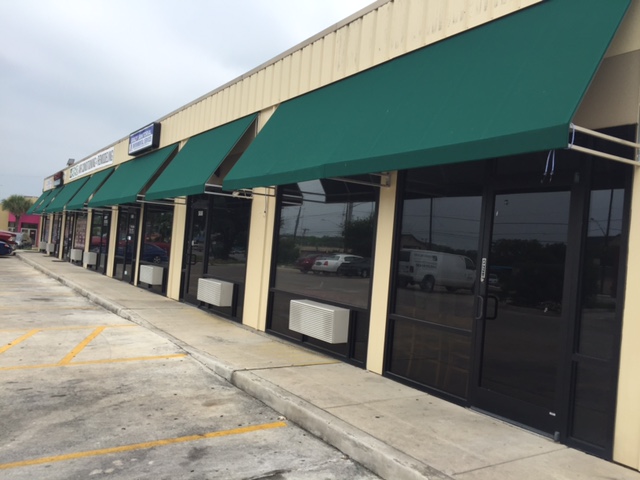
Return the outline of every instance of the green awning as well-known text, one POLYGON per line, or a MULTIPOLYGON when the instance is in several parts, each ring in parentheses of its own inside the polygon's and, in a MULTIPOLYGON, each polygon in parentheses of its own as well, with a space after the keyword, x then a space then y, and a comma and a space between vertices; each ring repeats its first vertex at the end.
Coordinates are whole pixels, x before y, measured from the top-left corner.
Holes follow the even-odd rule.
POLYGON ((43 201, 51 194, 53 190, 47 190, 42 193, 39 197, 32 205, 26 213, 26 215, 30 215, 35 213, 36 208, 38 208, 43 201))
POLYGON ((284 184, 309 180, 397 170, 562 148, 567 146, 570 123, 629 5, 631 0, 548 0, 452 37, 282 104, 223 181, 225 190, 284 184))
POLYGON ((258 115, 254 114, 243 118, 195 136, 189 140, 145 194, 145 200, 155 200, 174 197, 201 194, 205 192, 205 185, 253 122, 258 115))
POLYGON ((40 215, 44 214, 44 210, 55 198, 62 190, 63 187, 56 187, 48 191, 50 194, 43 198, 41 202, 33 209, 32 213, 35 214, 40 214, 40 215))
POLYGON ((174 144, 143 156, 126 162, 120 165, 109 178, 95 194, 88 204, 88 208, 94 208, 106 206, 110 206, 136 202, 137 196, 149 182, 169 157, 177 148, 177 144, 174 144))
POLYGON ((112 167, 98 172, 90 176, 88 180, 80 190, 76 194, 66 206, 66 210, 82 210, 90 197, 95 191, 97 191, 104 182, 115 169, 115 167, 112 167))
POLYGON ((70 201, 85 184, 88 177, 87 177, 69 183, 64 185, 59 194, 43 209, 43 213, 49 214, 61 212, 65 209, 65 205, 70 201))

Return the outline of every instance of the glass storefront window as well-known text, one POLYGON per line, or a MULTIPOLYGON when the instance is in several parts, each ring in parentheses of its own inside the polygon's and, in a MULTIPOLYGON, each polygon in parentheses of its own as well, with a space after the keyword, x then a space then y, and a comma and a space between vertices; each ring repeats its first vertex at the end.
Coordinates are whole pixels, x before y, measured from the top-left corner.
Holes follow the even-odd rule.
POLYGON ((388 364, 389 373, 461 397, 466 397, 470 362, 471 332, 474 315, 474 291, 476 282, 483 182, 485 164, 481 161, 464 164, 448 165, 407 171, 400 206, 402 210, 399 236, 396 243, 395 290, 391 323, 392 328, 391 353, 388 364))
POLYGON ((270 330, 343 358, 357 365, 364 365, 366 361, 368 334, 371 281, 378 195, 378 187, 336 180, 323 179, 280 187, 280 209, 278 235, 276 242, 277 259, 269 325, 270 330), (347 343, 332 344, 289 330, 289 314, 290 300, 305 299, 350 309, 350 331, 347 343))
POLYGON ((247 253, 252 202, 246 199, 223 195, 200 195, 189 197, 188 221, 183 270, 182 297, 186 302, 198 305, 203 303, 197 298, 201 278, 211 278, 233 284, 233 294, 230 306, 203 304, 209 309, 237 321, 242 320, 245 286, 247 253))
POLYGON ((86 235, 87 223, 87 213, 83 214, 78 214, 76 220, 76 224, 74 237, 73 244, 73 248, 84 250, 85 246, 86 235))
MULTIPOLYGON (((139 279, 140 285, 162 295, 166 291, 168 270, 170 254, 173 223, 173 207, 147 206, 144 212, 144 223, 143 240, 139 254, 140 270, 139 279), (160 272, 159 278, 155 278, 151 271, 155 273, 160 272)), ((134 240, 132 248, 136 248, 134 240)), ((131 238, 136 238, 134 233, 131 238)), ((129 228, 133 228, 130 223, 129 228)))
POLYGON ((368 309, 377 193, 374 187, 329 180, 317 180, 284 187, 277 244, 276 289, 308 297, 368 309))

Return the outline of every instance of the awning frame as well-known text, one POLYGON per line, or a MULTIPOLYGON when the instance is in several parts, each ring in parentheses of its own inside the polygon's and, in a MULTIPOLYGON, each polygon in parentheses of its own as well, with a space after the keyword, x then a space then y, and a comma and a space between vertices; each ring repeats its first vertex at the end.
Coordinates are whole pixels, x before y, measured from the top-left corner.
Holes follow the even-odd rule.
POLYGON ((568 149, 587 154, 627 164, 633 165, 637 167, 640 166, 640 143, 633 142, 609 135, 583 127, 570 123, 570 140, 567 147, 568 149), (580 146, 575 144, 575 136, 576 132, 584 133, 584 134, 599 138, 635 149, 635 158, 631 159, 598 151, 585 147, 580 146))

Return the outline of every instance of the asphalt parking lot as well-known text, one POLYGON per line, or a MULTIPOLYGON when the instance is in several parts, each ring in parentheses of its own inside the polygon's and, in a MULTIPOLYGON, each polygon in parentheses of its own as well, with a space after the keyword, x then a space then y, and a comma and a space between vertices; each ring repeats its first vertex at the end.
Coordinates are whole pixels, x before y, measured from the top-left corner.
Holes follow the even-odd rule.
POLYGON ((0 391, 0 480, 113 478, 118 479, 372 479, 378 477, 217 376, 168 339, 106 311, 15 258, 1 258, 0 263, 0 373, 3 387, 0 391))

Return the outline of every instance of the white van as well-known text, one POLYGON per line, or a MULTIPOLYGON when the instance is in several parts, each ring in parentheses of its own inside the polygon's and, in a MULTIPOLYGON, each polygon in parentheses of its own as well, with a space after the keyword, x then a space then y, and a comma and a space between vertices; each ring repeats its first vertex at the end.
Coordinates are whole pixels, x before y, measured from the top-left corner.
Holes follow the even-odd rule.
POLYGON ((399 257, 399 267, 398 282, 401 287, 418 284, 423 291, 432 292, 435 286, 445 286, 450 292, 459 289, 474 289, 476 274, 475 264, 470 258, 465 256, 428 250, 408 249, 401 249, 399 257))

